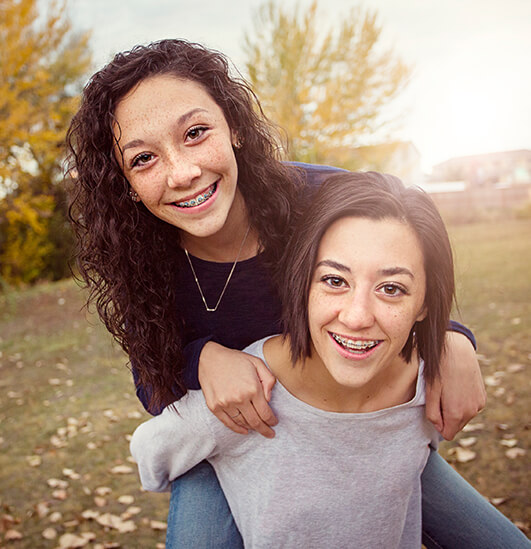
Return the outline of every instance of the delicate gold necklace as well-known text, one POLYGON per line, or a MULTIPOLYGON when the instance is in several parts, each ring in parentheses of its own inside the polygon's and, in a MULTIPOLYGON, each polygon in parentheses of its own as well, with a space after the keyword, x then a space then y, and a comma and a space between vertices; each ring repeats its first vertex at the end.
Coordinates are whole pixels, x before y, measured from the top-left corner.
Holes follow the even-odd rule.
POLYGON ((222 291, 220 295, 214 308, 210 308, 207 303, 194 268, 190 257, 187 249, 185 247, 184 250, 185 254, 188 260, 190 266, 197 286, 201 296, 203 302, 207 312, 215 312, 218 308, 232 276, 239 259, 245 242, 250 229, 250 225, 249 225, 243 239, 235 261, 231 269, 222 291))

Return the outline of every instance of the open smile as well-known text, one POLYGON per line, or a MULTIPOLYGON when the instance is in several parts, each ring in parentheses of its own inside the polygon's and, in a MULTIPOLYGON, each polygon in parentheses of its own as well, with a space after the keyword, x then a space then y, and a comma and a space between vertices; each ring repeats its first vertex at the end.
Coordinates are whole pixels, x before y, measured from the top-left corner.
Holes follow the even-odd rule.
POLYGON ((340 335, 335 333, 330 332, 331 336, 337 344, 350 353, 357 355, 362 355, 367 353, 378 346, 381 342, 381 340, 355 339, 351 339, 340 335))
POLYGON ((178 203, 174 203, 177 207, 182 208, 193 208, 201 205, 208 201, 214 194, 216 192, 218 184, 216 181, 214 184, 209 187, 204 191, 194 197, 178 203))

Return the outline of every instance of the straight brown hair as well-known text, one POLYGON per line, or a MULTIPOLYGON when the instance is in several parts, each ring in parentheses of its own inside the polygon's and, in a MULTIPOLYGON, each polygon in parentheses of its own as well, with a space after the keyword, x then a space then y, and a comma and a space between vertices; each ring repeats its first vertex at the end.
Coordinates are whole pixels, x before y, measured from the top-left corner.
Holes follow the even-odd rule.
POLYGON ((290 339, 291 358, 294 363, 311 355, 310 335, 307 310, 309 292, 320 242, 327 229, 337 220, 344 217, 360 217, 378 220, 390 218, 406 223, 412 228, 421 243, 426 277, 426 292, 424 304, 427 310, 426 318, 415 324, 401 353, 405 360, 410 361, 414 348, 425 362, 425 376, 429 383, 437 377, 452 305, 455 298, 454 268, 450 241, 443 221, 433 201, 421 188, 407 187, 395 176, 373 172, 344 173, 332 176, 325 181, 316 193, 295 227, 280 264, 279 286, 283 305, 282 327, 284 335, 290 339))

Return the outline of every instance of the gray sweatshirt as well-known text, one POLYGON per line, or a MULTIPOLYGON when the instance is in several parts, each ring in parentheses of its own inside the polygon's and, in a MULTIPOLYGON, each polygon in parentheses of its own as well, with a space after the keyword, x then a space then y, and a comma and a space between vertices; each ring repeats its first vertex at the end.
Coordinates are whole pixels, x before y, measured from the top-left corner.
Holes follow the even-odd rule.
MULTIPOLYGON (((437 446, 438 434, 426 417, 424 409, 425 395, 421 364, 414 398, 407 403, 371 413, 335 413, 312 407, 293 396, 278 381, 273 391, 271 405, 279 421, 274 439, 267 439, 254 432, 244 435, 236 434, 221 423, 208 409, 201 391, 191 391, 175 404, 177 412, 170 407, 137 428, 131 440, 131 452, 138 465, 142 486, 149 491, 168 491, 172 481, 206 458, 214 468, 247 548, 363 548, 372 549, 376 547, 412 549, 421 547, 421 494, 420 477, 429 454, 429 444, 437 446)), ((267 338, 251 345, 244 351, 263 359, 263 344, 267 338)))

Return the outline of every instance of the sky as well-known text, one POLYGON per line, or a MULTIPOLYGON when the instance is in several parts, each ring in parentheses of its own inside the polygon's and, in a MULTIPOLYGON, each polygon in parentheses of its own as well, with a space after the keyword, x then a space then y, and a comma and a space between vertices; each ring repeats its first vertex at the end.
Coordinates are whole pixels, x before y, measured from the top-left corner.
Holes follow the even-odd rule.
MULTIPOLYGON (((531 0, 321 0, 319 4, 323 27, 332 28, 356 6, 377 11, 383 46, 392 48, 413 70, 410 84, 387 113, 395 120, 393 138, 412 142, 420 152, 423 170, 430 172, 432 166, 451 157, 519 149, 531 149, 531 0)), ((244 66, 243 41, 245 32, 252 30, 253 17, 262 0, 89 0, 69 0, 69 12, 76 28, 92 31, 92 46, 95 69, 101 68, 118 51, 129 49, 136 44, 172 37, 186 38, 222 51, 242 70, 244 66)), ((300 10, 310 5, 312 0, 298 0, 300 10)), ((282 0, 283 6, 296 6, 297 0, 282 0)))

